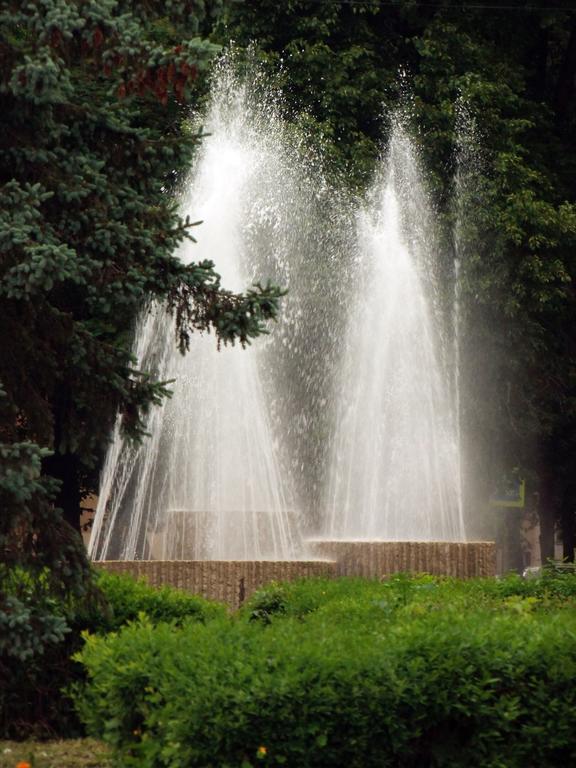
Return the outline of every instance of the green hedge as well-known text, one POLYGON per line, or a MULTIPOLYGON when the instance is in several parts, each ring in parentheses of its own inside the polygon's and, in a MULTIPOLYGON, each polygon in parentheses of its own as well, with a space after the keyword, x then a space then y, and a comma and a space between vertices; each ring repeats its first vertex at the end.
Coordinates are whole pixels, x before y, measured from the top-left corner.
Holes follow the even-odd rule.
POLYGON ((143 580, 137 581, 129 576, 100 571, 97 577, 97 585, 103 593, 107 606, 105 611, 96 610, 89 615, 86 630, 103 634, 117 630, 128 622, 137 619, 142 613, 153 623, 171 621, 179 623, 185 620, 193 620, 204 622, 226 615, 226 607, 222 604, 210 601, 198 596, 166 586, 161 588, 150 587, 143 580))
POLYGON ((386 583, 342 581, 281 585, 263 591, 237 618, 216 620, 206 625, 153 626, 148 622, 129 626, 116 635, 90 638, 80 657, 90 676, 87 688, 77 694, 78 706, 91 734, 105 739, 115 750, 119 764, 155 768, 246 768, 259 765, 330 768, 461 766, 468 768, 557 768, 576 764, 576 613, 573 608, 574 583, 479 582, 467 584, 401 577, 386 583))
POLYGON ((318 610, 329 613, 356 611, 364 612, 376 603, 388 610, 410 603, 441 609, 449 607, 467 610, 483 607, 498 610, 546 610, 576 608, 576 574, 569 572, 559 574, 551 570, 538 579, 525 579, 514 573, 504 578, 464 580, 417 575, 398 574, 383 581, 350 578, 305 580, 288 583, 274 583, 256 592, 240 611, 248 620, 266 623, 286 617, 304 618, 318 610))
MULTIPOLYGON (((95 576, 102 600, 90 605, 53 605, 52 609, 64 630, 50 642, 30 644, 31 651, 24 659, 16 657, 8 648, 0 648, 0 738, 18 738, 30 736, 75 736, 84 733, 66 689, 71 684, 83 678, 83 668, 71 658, 83 645, 82 632, 87 631, 102 635, 119 629, 128 622, 142 616, 153 623, 169 621, 176 625, 186 621, 205 622, 226 615, 226 607, 168 587, 158 590, 136 581, 128 576, 100 572, 95 576)), ((20 613, 13 618, 19 625, 30 620, 34 607, 20 602, 16 607, 20 613)), ((30 624, 30 633, 37 631, 30 624)))

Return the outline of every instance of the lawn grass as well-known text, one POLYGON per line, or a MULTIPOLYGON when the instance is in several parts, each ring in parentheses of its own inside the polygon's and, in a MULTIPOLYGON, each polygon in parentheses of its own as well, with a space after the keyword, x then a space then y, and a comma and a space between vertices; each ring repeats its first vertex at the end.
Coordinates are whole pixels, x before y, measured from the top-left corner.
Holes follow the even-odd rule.
POLYGON ((110 768, 111 763, 107 757, 106 747, 99 741, 91 739, 71 739, 45 742, 31 741, 17 742, 9 741, 0 741, 0 768, 16 768, 19 762, 29 763, 32 768, 110 768))

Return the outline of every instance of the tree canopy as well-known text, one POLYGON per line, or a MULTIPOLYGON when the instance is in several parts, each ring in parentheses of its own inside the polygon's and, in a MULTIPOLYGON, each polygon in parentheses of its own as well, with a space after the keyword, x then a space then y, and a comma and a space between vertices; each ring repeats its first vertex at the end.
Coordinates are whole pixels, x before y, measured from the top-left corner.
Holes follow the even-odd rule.
MULTIPOLYGON (((249 46, 281 83, 293 117, 319 137, 334 169, 358 191, 368 182, 386 135, 386 113, 400 103, 408 104, 450 251, 455 230, 461 252, 465 334, 463 354, 470 456, 484 482, 480 496, 499 473, 518 465, 539 492, 539 512, 549 534, 554 517, 562 519, 567 556, 573 554, 576 507, 574 479, 576 400, 574 318, 576 159, 572 138, 575 130, 576 11, 514 0, 501 9, 450 0, 427 3, 334 2, 311 0, 233 2, 149 1, 32 0, 25 5, 5 0, 0 9, 0 99, 4 116, 0 128, 0 333, 3 349, 0 365, 1 504, 14 512, 1 518, 0 541, 7 562, 20 562, 27 545, 38 568, 47 565, 40 552, 55 551, 41 536, 53 536, 58 516, 53 499, 72 523, 81 493, 95 486, 97 472, 115 412, 123 413, 125 429, 136 438, 142 433, 141 413, 167 395, 165 386, 137 372, 129 352, 136 313, 152 298, 166 299, 177 317, 178 343, 185 349, 190 331, 212 329, 222 341, 248 342, 276 312, 280 289, 256 287, 241 296, 223 292, 212 262, 183 266, 173 255, 179 243, 193 234, 192 222, 180 218, 174 197, 199 139, 187 121, 189 105, 197 100, 218 45, 249 46)), ((62 572, 85 561, 77 552, 61 559, 62 572)), ((550 534, 543 550, 551 555, 550 534)))
POLYGON ((220 342, 244 344, 265 331, 265 322, 276 315, 280 288, 255 286, 242 295, 224 291, 212 261, 183 266, 175 254, 178 244, 192 236, 194 222, 181 219, 175 194, 200 138, 188 125, 189 107, 198 100, 207 69, 219 48, 204 39, 220 3, 164 2, 133 3, 126 0, 33 0, 24 4, 15 0, 0 5, 0 104, 2 112, 0 131, 0 471, 0 611, 15 612, 6 602, 14 567, 31 572, 33 589, 46 594, 84 593, 88 567, 77 529, 81 496, 97 487, 97 472, 117 411, 123 415, 124 430, 136 440, 143 435, 142 415, 167 395, 166 385, 137 372, 131 353, 131 334, 137 314, 152 300, 165 300, 177 319, 177 342, 184 351, 191 332, 212 330, 220 342))
POLYGON ((576 13, 571 2, 510 0, 504 5, 453 0, 381 2, 377 0, 29 0, 1 0, 0 5, 0 631, 0 677, 10 674, 14 660, 41 659, 43 646, 60 642, 66 633, 66 607, 84 600, 91 589, 90 570, 77 528, 81 497, 97 488, 99 469, 117 412, 129 437, 142 439, 145 413, 168 397, 168 386, 138 371, 131 352, 135 319, 153 300, 165 301, 176 317, 176 343, 185 352, 191 333, 213 331, 218 343, 250 343, 277 314, 281 288, 256 285, 240 295, 224 291, 213 261, 183 265, 175 255, 180 243, 193 236, 195 222, 181 217, 176 197, 202 135, 192 128, 188 112, 202 97, 210 67, 221 46, 248 48, 277 81, 286 98, 286 117, 304 126, 312 140, 320 139, 328 167, 358 193, 368 185, 387 135, 387 116, 400 105, 409 112, 444 235, 446 255, 461 259, 463 433, 470 435, 465 449, 475 476, 467 500, 485 504, 494 481, 514 467, 528 478, 541 521, 543 556, 553 555, 554 522, 561 522, 565 555, 573 560, 576 541, 576 169, 576 13))
POLYGON ((516 0, 500 8, 450 0, 428 3, 329 2, 261 0, 231 5, 219 27, 222 42, 231 37, 242 46, 254 40, 258 57, 271 71, 277 71, 295 113, 322 137, 334 165, 360 189, 369 178, 386 137, 387 115, 401 104, 408 108, 445 235, 447 253, 454 253, 456 229, 463 256, 461 265, 464 333, 462 355, 465 433, 471 435, 467 451, 477 479, 470 492, 485 502, 497 477, 518 466, 534 491, 544 531, 543 554, 553 556, 553 519, 562 520, 566 556, 573 558, 576 487, 574 483, 576 394, 574 331, 575 310, 576 162, 573 139, 576 122, 576 11, 567 4, 537 4, 516 0))

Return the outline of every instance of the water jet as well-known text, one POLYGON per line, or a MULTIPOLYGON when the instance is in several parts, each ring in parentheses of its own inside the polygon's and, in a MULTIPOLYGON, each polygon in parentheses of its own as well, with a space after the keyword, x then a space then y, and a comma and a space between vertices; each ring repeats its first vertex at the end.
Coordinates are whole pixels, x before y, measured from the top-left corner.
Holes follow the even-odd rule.
POLYGON ((184 358, 175 349, 173 320, 161 306, 152 307, 140 317, 134 350, 142 368, 162 380, 175 379, 173 398, 149 415, 149 438, 139 447, 124 442, 118 422, 106 461, 90 549, 91 556, 102 567, 189 589, 236 606, 269 580, 338 575, 384 576, 399 571, 418 571, 462 577, 490 575, 494 572, 494 544, 466 541, 462 496, 460 447, 447 326, 442 307, 438 239, 415 151, 401 122, 396 125, 372 189, 354 216, 334 214, 339 205, 325 201, 336 196, 320 176, 312 177, 270 99, 256 104, 248 81, 240 84, 229 68, 221 68, 205 123, 208 132, 182 199, 183 210, 202 220, 195 245, 184 245, 179 256, 185 261, 215 260, 226 288, 241 290, 255 278, 265 276, 289 285, 290 292, 279 331, 248 349, 217 348, 213 338, 196 336, 184 358), (339 282, 347 288, 335 288, 324 329, 336 328, 329 343, 302 333, 322 292, 339 282), (331 274, 327 281, 306 279, 314 270, 331 274), (342 231, 324 247, 335 224, 342 231), (309 288, 312 295, 306 304, 301 294, 309 288), (308 452, 315 457, 309 473, 308 452))

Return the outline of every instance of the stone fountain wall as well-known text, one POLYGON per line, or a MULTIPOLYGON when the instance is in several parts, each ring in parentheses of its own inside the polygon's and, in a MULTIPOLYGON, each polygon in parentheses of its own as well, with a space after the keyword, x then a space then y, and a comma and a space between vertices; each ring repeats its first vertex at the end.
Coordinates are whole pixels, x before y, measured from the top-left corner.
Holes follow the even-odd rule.
POLYGON ((228 604, 232 609, 236 609, 258 589, 273 581, 291 581, 299 578, 350 576, 380 578, 399 572, 416 572, 465 578, 495 576, 495 544, 491 542, 456 543, 450 542, 374 542, 313 540, 308 542, 309 555, 319 559, 296 561, 205 561, 196 560, 170 561, 162 560, 140 561, 113 561, 95 562, 96 566, 117 573, 126 573, 145 580, 152 586, 168 585, 228 604))
POLYGON ((313 557, 323 557, 336 561, 336 575, 376 578, 400 572, 425 573, 463 578, 484 577, 492 577, 496 573, 495 542, 396 542, 374 541, 340 541, 310 540, 308 544, 309 552, 313 557))
POLYGON ((296 579, 314 577, 334 577, 336 570, 336 563, 327 560, 299 561, 159 561, 109 561, 95 562, 96 566, 115 573, 125 573, 137 578, 142 578, 152 586, 160 587, 166 585, 191 592, 207 598, 228 604, 232 609, 236 609, 259 588, 273 581, 291 581, 296 579))

